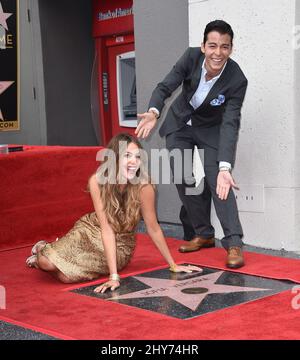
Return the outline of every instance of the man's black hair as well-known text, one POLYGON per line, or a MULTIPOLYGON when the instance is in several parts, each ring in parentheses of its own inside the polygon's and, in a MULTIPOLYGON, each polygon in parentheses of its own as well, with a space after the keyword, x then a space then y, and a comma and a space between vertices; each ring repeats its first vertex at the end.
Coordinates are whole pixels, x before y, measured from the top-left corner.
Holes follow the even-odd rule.
POLYGON ((204 33, 204 38, 203 43, 205 44, 207 40, 208 34, 213 31, 215 31, 223 35, 226 34, 230 35, 231 39, 231 43, 232 43, 234 36, 233 30, 229 24, 222 20, 215 20, 207 24, 204 33))

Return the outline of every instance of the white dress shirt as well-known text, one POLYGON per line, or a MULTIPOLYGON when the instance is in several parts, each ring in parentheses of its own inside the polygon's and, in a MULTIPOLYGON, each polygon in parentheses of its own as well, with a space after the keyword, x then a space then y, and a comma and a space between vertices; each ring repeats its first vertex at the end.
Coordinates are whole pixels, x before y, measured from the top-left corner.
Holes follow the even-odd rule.
MULTIPOLYGON (((219 79, 223 72, 226 66, 227 62, 224 65, 222 71, 218 75, 211 79, 207 81, 206 78, 207 71, 205 67, 205 60, 204 60, 202 65, 202 69, 201 78, 198 87, 191 100, 190 99, 190 103, 193 107, 195 109, 202 105, 208 94, 218 79, 219 79)), ((222 161, 220 162, 219 163, 219 167, 227 167, 231 170, 231 164, 227 162, 222 161)), ((192 126, 192 121, 191 119, 186 124, 192 126)))

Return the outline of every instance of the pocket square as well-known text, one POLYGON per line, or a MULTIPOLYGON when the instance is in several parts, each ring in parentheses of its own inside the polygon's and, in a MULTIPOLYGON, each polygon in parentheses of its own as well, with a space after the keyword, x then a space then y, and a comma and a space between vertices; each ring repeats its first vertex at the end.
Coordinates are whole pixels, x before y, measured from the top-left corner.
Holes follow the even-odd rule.
POLYGON ((221 94, 217 96, 219 97, 214 99, 210 102, 211 107, 212 106, 218 106, 222 105, 225 101, 225 96, 221 94))

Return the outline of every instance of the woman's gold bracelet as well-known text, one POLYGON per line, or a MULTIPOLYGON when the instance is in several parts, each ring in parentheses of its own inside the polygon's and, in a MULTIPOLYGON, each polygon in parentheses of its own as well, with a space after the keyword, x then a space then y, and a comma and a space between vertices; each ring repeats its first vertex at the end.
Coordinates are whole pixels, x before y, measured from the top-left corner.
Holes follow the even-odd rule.
POLYGON ((120 282, 120 276, 116 273, 112 273, 114 274, 110 274, 109 279, 110 280, 116 281, 120 282))
POLYGON ((172 272, 176 272, 177 265, 174 263, 170 265, 169 270, 172 272))

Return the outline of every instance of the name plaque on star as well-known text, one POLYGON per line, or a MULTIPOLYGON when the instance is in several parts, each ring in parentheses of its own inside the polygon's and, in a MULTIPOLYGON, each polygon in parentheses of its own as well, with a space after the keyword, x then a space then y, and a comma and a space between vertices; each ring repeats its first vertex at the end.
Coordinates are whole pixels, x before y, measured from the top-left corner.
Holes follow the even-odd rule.
POLYGON ((0 83, 0 131, 13 131, 20 130, 19 102, 19 88, 20 84, 19 79, 19 26, 19 0, 0 0, 0 83))

